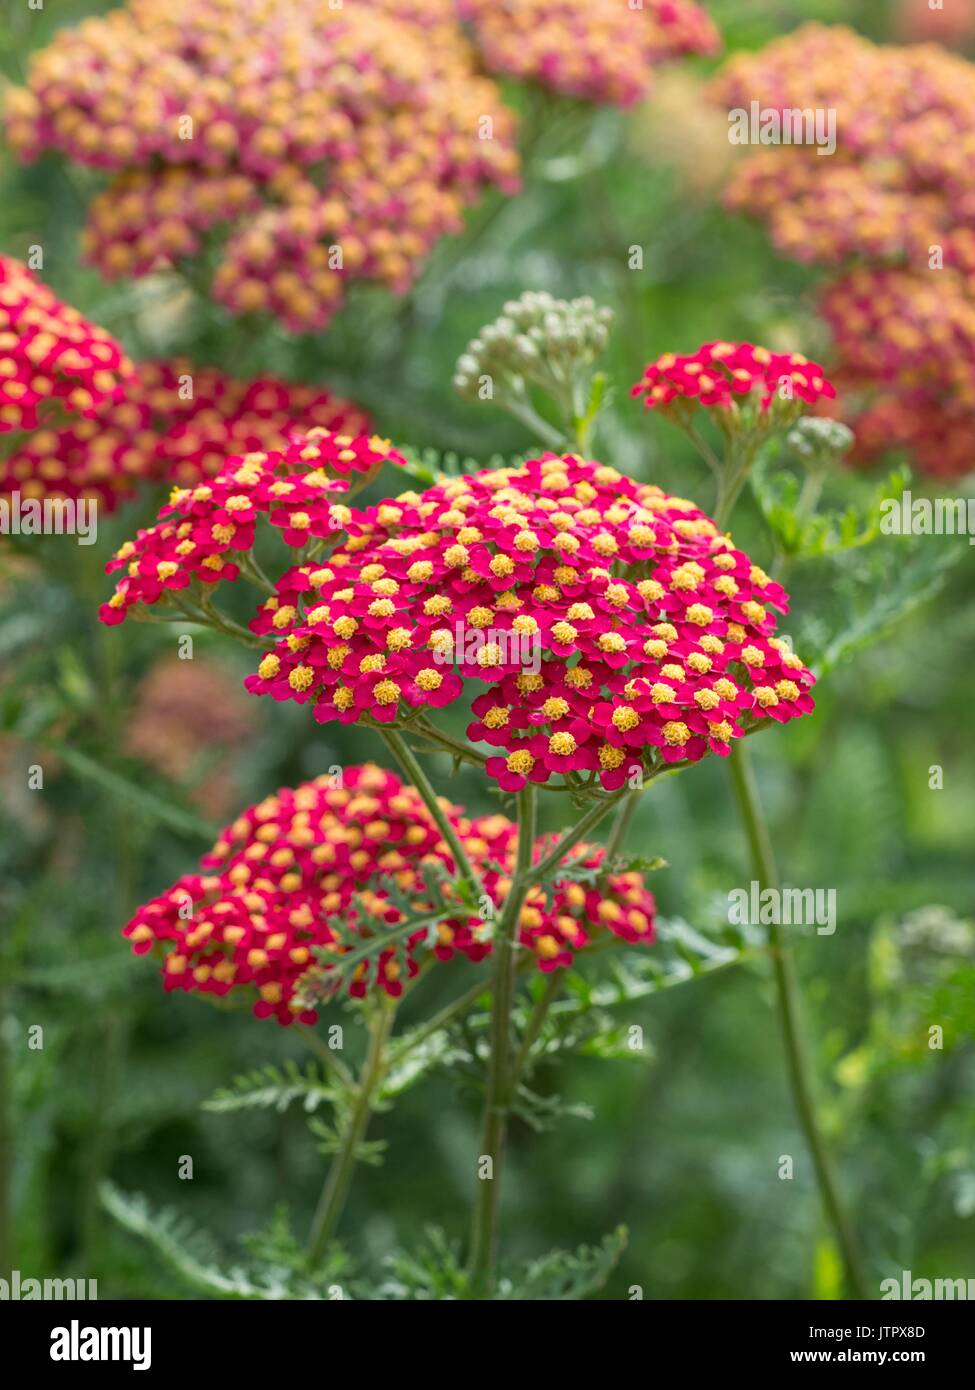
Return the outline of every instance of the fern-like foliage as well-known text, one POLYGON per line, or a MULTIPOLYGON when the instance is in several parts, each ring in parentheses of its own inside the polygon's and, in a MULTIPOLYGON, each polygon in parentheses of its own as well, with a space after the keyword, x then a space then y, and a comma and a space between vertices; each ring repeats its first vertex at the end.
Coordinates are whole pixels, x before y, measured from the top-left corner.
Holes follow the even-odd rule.
MULTIPOLYGON (((626 1247, 627 1231, 620 1226, 595 1246, 582 1246, 574 1251, 556 1250, 517 1269, 502 1272, 493 1295, 494 1300, 568 1301, 585 1299, 604 1286, 626 1247)), ((468 1276, 461 1260, 459 1246, 437 1228, 428 1228, 422 1245, 416 1251, 399 1251, 386 1259, 390 1273, 373 1294, 375 1298, 399 1301, 455 1300, 467 1297, 469 1292, 468 1276)))
POLYGON ((382 954, 391 951, 404 977, 407 973, 409 951, 419 945, 429 949, 436 943, 436 925, 444 919, 474 911, 472 884, 454 878, 440 862, 423 867, 420 884, 410 892, 403 891, 392 877, 385 884, 384 909, 398 911, 401 919, 393 925, 372 913, 361 895, 354 895, 341 918, 329 918, 327 924, 334 938, 330 945, 313 948, 317 963, 307 970, 298 983, 296 995, 307 1008, 330 998, 363 967, 370 969, 382 954), (424 933, 423 940, 410 947, 411 938, 424 933))
POLYGON ((528 1264, 521 1273, 499 1285, 498 1298, 504 1300, 576 1301, 584 1299, 603 1288, 627 1245, 627 1229, 621 1225, 595 1246, 581 1246, 575 1251, 556 1250, 528 1264))
POLYGON ((293 1059, 287 1059, 281 1068, 269 1064, 248 1073, 237 1076, 228 1087, 220 1089, 202 1105, 205 1110, 220 1113, 249 1109, 273 1109, 282 1113, 296 1101, 301 1101, 305 1111, 311 1113, 324 1103, 336 1103, 336 1088, 331 1078, 325 1076, 314 1061, 310 1061, 303 1070, 293 1059))
POLYGON ((333 1251, 314 1272, 305 1267, 305 1254, 287 1229, 282 1213, 277 1213, 271 1231, 250 1239, 247 1258, 224 1268, 215 1239, 170 1208, 154 1212, 142 1194, 126 1194, 108 1182, 100 1186, 101 1201, 108 1212, 126 1231, 148 1243, 159 1257, 189 1289, 204 1295, 224 1299, 267 1301, 300 1300, 332 1301, 350 1296, 347 1289, 339 1280, 347 1265, 342 1251, 333 1251))

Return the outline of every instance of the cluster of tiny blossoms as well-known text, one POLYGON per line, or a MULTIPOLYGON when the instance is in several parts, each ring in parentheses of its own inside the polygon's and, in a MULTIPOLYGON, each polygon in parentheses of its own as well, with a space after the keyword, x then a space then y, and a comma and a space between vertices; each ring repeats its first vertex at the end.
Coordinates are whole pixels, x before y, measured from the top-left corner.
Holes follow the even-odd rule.
MULTIPOLYGON (((28 433, 66 416, 77 417, 80 430, 100 412, 120 401, 130 382, 133 368, 121 348, 104 329, 89 322, 75 309, 63 303, 20 262, 0 256, 0 433, 28 433)), ((44 491, 51 472, 42 469, 31 487, 32 473, 22 478, 16 464, 19 439, 0 462, 0 494, 19 488, 29 495, 44 491)))
POLYGON ((295 549, 335 540, 352 514, 338 499, 349 487, 342 475, 372 475, 386 462, 403 463, 402 456, 391 449, 388 441, 364 435, 353 437, 315 428, 276 452, 255 452, 229 460, 214 479, 174 490, 154 525, 139 531, 135 540, 126 542, 106 566, 108 572, 124 571, 110 600, 100 608, 100 618, 109 625, 120 623, 134 606, 155 604, 167 596, 200 584, 210 587, 222 581, 235 581, 255 544, 257 523, 262 516, 279 531, 284 541, 295 549))
POLYGON ((87 258, 109 277, 136 275, 201 254, 217 231, 228 233, 212 285, 214 296, 234 313, 268 312, 294 332, 321 328, 340 304, 347 279, 369 279, 404 292, 437 239, 461 228, 463 210, 487 183, 516 192, 518 161, 513 139, 514 122, 490 80, 479 76, 450 0, 405 4, 398 0, 289 0, 131 0, 127 6, 63 31, 31 61, 27 87, 8 93, 6 126, 9 143, 26 160, 51 148, 113 177, 91 206, 84 244, 87 258))
MULTIPOLYGON (((418 793, 387 771, 369 765, 347 769, 339 780, 327 776, 270 797, 246 811, 225 830, 197 873, 184 876, 166 892, 141 908, 123 930, 136 952, 164 951, 164 987, 223 997, 238 990, 255 999, 254 1014, 285 1024, 317 1020, 306 996, 328 994, 329 974, 336 976, 332 989, 360 997, 375 989, 396 998, 420 968, 424 953, 444 961, 459 953, 476 963, 491 952, 491 913, 473 917, 457 898, 454 914, 448 881, 439 886, 445 915, 401 939, 398 949, 381 941, 382 931, 404 921, 402 904, 409 899, 409 918, 431 910, 432 876, 445 880, 457 869, 447 845, 418 793), (375 952, 340 974, 341 956, 371 937, 378 937, 375 952)), ((607 930, 634 944, 653 941, 654 901, 638 874, 622 871, 589 886, 577 880, 531 890, 521 910, 518 940, 544 972, 567 966, 596 933, 607 930)), ((501 814, 470 820, 459 807, 440 803, 471 859, 484 867, 484 892, 499 912, 510 889, 518 829, 501 814)), ((585 867, 598 870, 604 852, 583 846, 576 857, 585 867)))
POLYGON ((912 47, 877 46, 848 29, 808 25, 773 43, 760 53, 733 57, 716 85, 716 98, 730 108, 746 108, 758 93, 764 108, 834 109, 838 144, 833 156, 821 158, 813 145, 753 150, 739 168, 727 193, 727 205, 762 219, 779 251, 799 261, 828 266, 840 272, 823 292, 822 304, 837 346, 835 378, 865 410, 856 423, 860 456, 890 445, 907 447, 924 470, 947 476, 967 471, 975 454, 975 396, 969 362, 975 308, 975 65, 932 45, 912 47))
POLYGON ((131 398, 147 413, 154 426, 155 443, 149 469, 152 476, 186 486, 216 475, 230 456, 285 449, 295 431, 322 428, 340 436, 359 436, 369 429, 368 417, 359 407, 320 388, 268 377, 239 381, 211 367, 197 367, 184 360, 138 363, 139 385, 131 398))
POLYGON ((485 768, 507 791, 562 775, 570 785, 618 789, 635 773, 728 752, 731 742, 768 717, 783 722, 810 710, 812 675, 776 631, 770 605, 786 612, 787 595, 692 503, 630 480, 612 468, 574 456, 545 456, 517 468, 483 471, 380 503, 347 519, 348 540, 320 563, 299 564, 284 575, 251 628, 275 641, 246 685, 254 693, 311 703, 317 721, 395 721, 457 700, 465 679, 488 687, 473 700, 469 737, 498 749, 485 768))
POLYGON ((662 62, 692 53, 714 53, 719 45, 718 33, 705 9, 689 0, 643 0, 639 7, 582 0, 458 0, 460 13, 471 22, 489 70, 539 82, 557 92, 601 104, 628 107, 647 96, 654 69, 662 62))
POLYGON ((269 376, 241 382, 212 367, 198 367, 180 360, 137 362, 136 376, 126 381, 123 397, 101 404, 93 418, 46 426, 26 436, 6 460, 7 483, 27 494, 96 495, 110 510, 138 479, 162 480, 188 487, 217 473, 229 457, 257 451, 285 449, 297 428, 322 427, 343 435, 359 435, 369 427, 368 417, 359 408, 321 388, 289 383, 269 376))
POLYGON ((820 365, 798 354, 773 352, 763 347, 750 344, 736 344, 718 340, 703 345, 693 354, 680 355, 669 352, 646 366, 642 379, 631 388, 631 395, 644 398, 646 408, 664 408, 679 400, 695 402, 704 406, 728 407, 737 399, 757 397, 761 411, 767 411, 776 396, 812 404, 836 394, 820 365))

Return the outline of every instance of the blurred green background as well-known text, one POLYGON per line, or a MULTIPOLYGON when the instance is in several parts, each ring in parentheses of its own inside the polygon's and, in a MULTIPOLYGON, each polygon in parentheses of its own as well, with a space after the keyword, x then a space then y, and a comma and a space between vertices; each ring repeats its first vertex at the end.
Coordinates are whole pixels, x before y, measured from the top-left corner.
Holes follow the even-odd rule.
MULTIPOLYGON (((296 1033, 162 992, 154 963, 132 958, 117 932, 135 908, 192 866, 208 844, 205 830, 271 790, 384 752, 370 732, 316 727, 303 709, 237 695, 250 657, 199 633, 194 663, 175 662, 175 631, 138 625, 108 632, 94 620, 107 556, 159 503, 148 494, 101 527, 96 548, 53 538, 0 550, 0 1018, 6 1122, 0 1155, 10 1169, 14 1269, 98 1278, 100 1296, 180 1297, 186 1290, 98 1206, 101 1178, 182 1210, 232 1244, 286 1202, 299 1231, 306 1227, 323 1171, 299 1112, 211 1114, 200 1104, 237 1072, 306 1052, 296 1033), (25 1051, 25 1030, 42 1024, 44 1051, 25 1051), (28 765, 44 767, 44 790, 27 791, 28 765), (176 1178, 181 1154, 194 1156, 194 1181, 176 1178)), ((886 1276, 971 1277, 975 1213, 975 926, 972 921, 974 583, 964 540, 930 537, 902 564, 896 540, 804 566, 792 576, 793 615, 783 624, 806 659, 837 658, 817 690, 817 716, 757 741, 755 754, 785 881, 837 890, 839 923, 835 936, 799 938, 796 949, 829 1130, 875 1286, 886 1276), (945 1027, 944 1051, 927 1049, 929 1025, 945 1027), (943 767, 943 791, 928 787, 931 766, 943 767), (952 546, 962 562, 940 573, 952 546)), ((488 460, 531 448, 520 427, 487 406, 467 406, 450 391, 453 363, 477 328, 524 288, 593 295, 618 313, 607 367, 616 399, 597 430, 596 454, 636 476, 710 505, 710 478, 678 434, 628 400, 628 388, 651 357, 720 336, 827 354, 810 293, 817 274, 776 258, 759 229, 721 211, 718 193, 729 159, 724 120, 707 112, 701 90, 709 65, 688 62, 662 75, 655 100, 625 117, 507 91, 535 136, 521 196, 486 199, 470 213, 465 236, 441 244, 409 299, 357 290, 326 335, 295 339, 152 283, 107 285, 77 264, 77 233, 94 176, 50 158, 23 170, 0 151, 0 250, 22 257, 31 243, 45 247, 44 280, 142 356, 180 351, 245 376, 265 370, 334 387, 372 410, 377 427, 395 440, 488 460), (627 268, 631 246, 643 247, 643 271, 627 268)), ((841 1280, 788 1092, 767 972, 743 966, 665 992, 619 1015, 646 1030, 643 1060, 576 1060, 535 1080, 593 1111, 544 1135, 515 1124, 505 1200, 505 1249, 512 1259, 593 1240, 625 1222, 631 1241, 603 1296, 746 1298, 836 1296, 841 1280), (780 1155, 795 1157, 795 1180, 778 1179, 780 1155)), ((478 1098, 443 1075, 413 1089, 373 1130, 390 1144, 383 1167, 360 1170, 341 1233, 368 1267, 436 1222, 457 1239, 466 1233, 478 1098)), ((726 893, 753 877, 723 768, 711 759, 691 774, 662 780, 643 801, 628 846, 669 861, 652 883, 662 911, 717 936, 726 920, 726 893)), ((756 46, 810 18, 851 23, 876 38, 894 38, 897 4, 712 0, 727 51, 756 46)), ((12 13, 1 57, 5 77, 19 82, 26 54, 58 26, 109 6, 66 2, 12 13)), ((477 772, 432 759, 441 787, 474 813, 499 805, 477 772)), ((772 555, 751 498, 735 517, 735 538, 762 564, 772 555)), ((461 966, 444 967, 406 1012, 421 1016, 463 987, 461 966)), ((880 478, 846 474, 830 482, 829 504, 863 503, 880 478)), ((544 798, 552 830, 568 814, 544 798)))

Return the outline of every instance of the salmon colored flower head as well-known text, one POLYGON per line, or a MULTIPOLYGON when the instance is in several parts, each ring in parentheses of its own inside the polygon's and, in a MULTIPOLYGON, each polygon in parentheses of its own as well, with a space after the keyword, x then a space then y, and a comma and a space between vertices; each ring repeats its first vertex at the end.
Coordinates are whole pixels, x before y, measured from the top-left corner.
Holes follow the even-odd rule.
MULTIPOLYGON (((250 808, 225 829, 197 873, 187 875, 137 912, 123 930, 137 954, 161 950, 164 988, 220 997, 247 997, 257 1017, 311 1023, 318 1016, 310 1003, 341 991, 358 998, 375 989, 397 998, 427 959, 448 960, 457 953, 476 963, 490 954, 492 913, 473 917, 457 897, 452 903, 449 878, 455 867, 448 848, 418 793, 378 767, 366 765, 282 791, 250 808), (382 934, 416 915, 435 919, 384 943, 382 934), (376 950, 337 974, 342 957, 374 938, 376 950), (432 911, 434 891, 444 912, 432 911)), ((608 931, 633 944, 653 942, 654 901, 637 873, 610 872, 596 882, 603 851, 582 846, 577 853, 573 880, 531 890, 520 915, 519 941, 543 972, 569 965, 594 936, 608 931), (593 870, 588 883, 578 880, 579 867, 593 870)), ((441 803, 470 858, 485 866, 484 889, 496 911, 501 911, 514 863, 518 829, 500 814, 470 820, 459 807, 441 803)), ((536 861, 548 846, 538 842, 536 861)))
POLYGON ((719 35, 705 8, 688 0, 644 0, 638 7, 601 0, 459 0, 460 14, 470 21, 489 71, 538 82, 563 94, 602 104, 629 106, 647 96, 655 68, 664 62, 692 53, 714 53, 719 46, 719 35))
POLYGON ((219 258, 211 294, 233 314, 269 313, 295 333, 322 328, 341 304, 351 281, 380 282, 398 294, 406 291, 439 238, 462 229, 464 210, 489 186, 513 194, 519 185, 514 120, 493 82, 479 74, 450 0, 368 0, 287 0, 130 0, 130 4, 61 31, 30 61, 27 84, 6 96, 6 134, 11 147, 26 161, 53 149, 109 180, 91 204, 83 241, 84 256, 108 279, 143 275, 212 253, 219 258))
MULTIPOLYGON (((971 471, 975 438, 975 400, 970 363, 975 309, 975 197, 975 142, 975 65, 931 42, 914 46, 878 45, 847 27, 807 24, 754 53, 734 55, 714 83, 714 101, 728 111, 747 109, 757 95, 764 110, 832 111, 835 119, 836 150, 826 159, 815 143, 750 148, 737 163, 725 195, 726 206, 763 222, 777 251, 799 262, 828 268, 829 276, 819 293, 820 309, 833 334, 830 374, 844 394, 844 418, 853 417, 860 461, 899 447, 906 450, 921 469, 937 477, 958 476, 971 471)), ((950 39, 949 7, 928 18, 944 25, 944 42, 950 39)))
POLYGON ((633 775, 728 752, 733 741, 767 718, 783 722, 810 711, 813 676, 776 631, 773 609, 787 611, 787 595, 693 504, 580 457, 547 455, 518 467, 477 472, 419 493, 407 492, 349 517, 348 538, 321 563, 301 564, 288 571, 251 627, 269 641, 268 650, 246 685, 253 693, 310 704, 317 721, 393 723, 460 700, 467 682, 475 693, 468 737, 497 751, 487 759, 486 769, 506 791, 559 776, 575 787, 621 788, 633 775))

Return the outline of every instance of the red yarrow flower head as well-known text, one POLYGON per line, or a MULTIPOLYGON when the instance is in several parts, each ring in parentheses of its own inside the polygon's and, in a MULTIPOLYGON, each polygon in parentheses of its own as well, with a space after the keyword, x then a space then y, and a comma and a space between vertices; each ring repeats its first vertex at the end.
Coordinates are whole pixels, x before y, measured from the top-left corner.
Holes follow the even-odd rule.
MULTIPOLYGON (((97 402, 92 418, 72 419, 42 427, 25 436, 5 464, 9 484, 29 496, 56 491, 67 496, 90 494, 111 511, 139 480, 161 480, 189 487, 217 474, 229 458, 259 451, 285 451, 298 431, 321 427, 351 441, 369 431, 369 419, 361 409, 321 388, 290 383, 268 376, 241 382, 215 368, 197 366, 184 359, 136 362, 135 376, 125 375, 124 390, 97 402)), ((329 465, 332 471, 341 474, 359 466, 355 450, 348 449, 344 458, 340 449, 329 465)))
MULTIPOLYGON (((491 953, 491 924, 509 891, 517 844, 517 828, 501 814, 469 819, 458 806, 440 803, 467 852, 483 869, 483 885, 493 910, 475 917, 451 889, 450 876, 456 869, 450 851, 418 793, 378 767, 365 765, 279 792, 247 810, 225 829, 196 872, 186 876, 141 908, 123 930, 136 953, 162 952, 164 988, 220 997, 247 997, 256 1016, 284 1023, 316 1021, 314 1003, 342 992, 358 998, 378 989, 395 999, 419 970, 424 956, 446 961, 459 954, 477 963, 491 953), (341 958, 374 938, 376 948, 343 970, 341 958), (434 919, 384 941, 384 934, 415 916, 434 919), (434 878, 440 895, 434 909, 434 878)), ((567 881, 531 889, 517 924, 519 940, 543 972, 573 965, 576 953, 606 930, 629 943, 652 944, 655 902, 638 874, 627 871, 600 873, 603 851, 580 845, 567 881)), ((537 862, 550 845, 540 840, 533 856, 537 862)))
POLYGON ((689 402, 724 409, 754 398, 762 412, 768 412, 776 400, 812 405, 835 396, 835 390, 820 365, 798 354, 773 352, 760 346, 719 341, 704 344, 693 354, 680 355, 669 352, 646 366, 642 379, 630 389, 633 397, 643 397, 646 408, 666 408, 676 402, 689 402))
POLYGON ((78 439, 96 436, 95 416, 118 405, 133 382, 133 367, 121 346, 107 332, 64 303, 21 262, 0 255, 0 433, 24 433, 0 461, 0 495, 16 491, 31 499, 49 495, 74 498, 83 495, 106 500, 126 482, 124 465, 102 454, 97 468, 78 470, 57 447, 46 449, 49 442, 57 443, 59 431, 78 439))
POLYGON ((317 721, 395 723, 459 699, 467 682, 475 690, 468 736, 490 746, 485 770, 507 791, 560 776, 571 788, 617 789, 631 776, 729 751, 732 742, 768 717, 796 717, 811 710, 812 674, 776 631, 772 608, 787 612, 786 594, 694 505, 593 461, 548 454, 516 468, 480 471, 418 493, 407 492, 349 516, 349 537, 320 564, 300 564, 281 577, 276 594, 251 626, 274 641, 245 686, 255 694, 310 703, 317 721))
POLYGON ((257 452, 229 460, 215 478, 190 488, 175 488, 155 525, 139 531, 135 540, 126 542, 106 566, 107 572, 125 571, 111 599, 99 609, 102 622, 117 625, 135 606, 156 604, 167 592, 187 589, 194 581, 208 586, 239 578, 241 557, 254 548, 258 521, 262 518, 279 531, 286 544, 299 549, 312 543, 334 541, 352 515, 342 500, 350 484, 335 474, 354 472, 371 477, 384 462, 403 463, 402 458, 385 439, 339 435, 323 429, 312 429, 278 453, 257 452))

